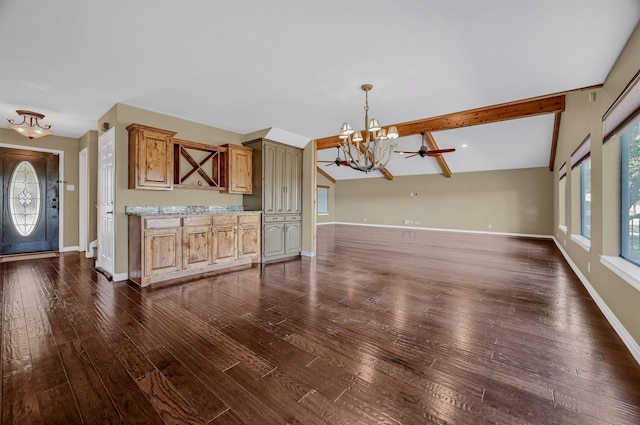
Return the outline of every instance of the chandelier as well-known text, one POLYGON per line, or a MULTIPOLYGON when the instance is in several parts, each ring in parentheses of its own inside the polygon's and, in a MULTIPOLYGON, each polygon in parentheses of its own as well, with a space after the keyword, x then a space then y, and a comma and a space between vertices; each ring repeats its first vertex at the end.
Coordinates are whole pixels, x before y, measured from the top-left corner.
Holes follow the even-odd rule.
POLYGON ((54 134, 50 129, 52 125, 47 125, 41 126, 39 122, 40 119, 44 119, 45 115, 35 112, 24 110, 17 110, 16 113, 24 118, 21 123, 16 123, 11 119, 7 119, 10 128, 31 139, 44 137, 54 134))
POLYGON ((387 129, 381 127, 377 119, 373 119, 369 120, 368 93, 373 87, 371 84, 364 84, 360 87, 365 93, 365 134, 364 138, 361 131, 354 131, 350 123, 344 123, 340 131, 339 138, 342 139, 340 146, 345 156, 345 160, 351 168, 361 171, 366 173, 384 168, 389 161, 396 145, 394 141, 398 136, 397 127, 391 126, 387 129))

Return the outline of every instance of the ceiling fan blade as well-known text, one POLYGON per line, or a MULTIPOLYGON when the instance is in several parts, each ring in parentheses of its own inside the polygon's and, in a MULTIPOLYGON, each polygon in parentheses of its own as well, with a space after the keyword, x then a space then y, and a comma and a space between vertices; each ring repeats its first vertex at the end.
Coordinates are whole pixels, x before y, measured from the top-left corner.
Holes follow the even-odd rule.
POLYGON ((412 155, 406 156, 405 159, 407 159, 418 155, 417 151, 416 153, 415 153, 412 155))
POLYGON ((324 166, 326 167, 331 166, 335 164, 336 163, 332 161, 328 161, 330 162, 324 166))
POLYGON ((317 160, 317 162, 322 163, 335 163, 335 161, 323 160, 317 160))
POLYGON ((403 154, 416 154, 419 152, 411 151, 394 151, 394 153, 403 154))
POLYGON ((453 152, 457 149, 454 148, 450 148, 446 149, 430 150, 427 153, 428 156, 438 156, 444 153, 448 153, 453 152))

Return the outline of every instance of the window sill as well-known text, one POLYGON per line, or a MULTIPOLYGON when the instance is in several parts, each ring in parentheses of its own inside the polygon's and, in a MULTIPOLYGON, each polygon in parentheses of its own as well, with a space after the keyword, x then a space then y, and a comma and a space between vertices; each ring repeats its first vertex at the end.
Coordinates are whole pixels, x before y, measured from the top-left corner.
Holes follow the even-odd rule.
POLYGON ((600 262, 606 267, 612 271, 632 286, 637 290, 640 291, 640 267, 628 261, 621 257, 609 256, 604 256, 600 256, 600 262))
POLYGON ((321 216, 327 216, 331 214, 327 213, 319 213, 316 215, 321 216))
POLYGON ((571 236, 571 240, 573 241, 585 250, 585 251, 590 252, 591 242, 589 239, 581 235, 577 235, 573 234, 571 236))
POLYGON ((567 226, 565 226, 559 225, 558 227, 560 231, 562 231, 565 235, 567 232, 567 226))

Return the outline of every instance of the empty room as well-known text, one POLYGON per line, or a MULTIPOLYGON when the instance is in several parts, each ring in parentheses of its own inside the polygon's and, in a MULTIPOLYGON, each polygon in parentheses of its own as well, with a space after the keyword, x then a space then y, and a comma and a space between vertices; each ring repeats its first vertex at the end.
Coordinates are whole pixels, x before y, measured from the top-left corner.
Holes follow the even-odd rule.
POLYGON ((2 424, 597 424, 640 424, 640 2, 636 0, 446 1, 292 1, 31 1, 5 0, 0 3, 0 245, 0 410, 2 424))

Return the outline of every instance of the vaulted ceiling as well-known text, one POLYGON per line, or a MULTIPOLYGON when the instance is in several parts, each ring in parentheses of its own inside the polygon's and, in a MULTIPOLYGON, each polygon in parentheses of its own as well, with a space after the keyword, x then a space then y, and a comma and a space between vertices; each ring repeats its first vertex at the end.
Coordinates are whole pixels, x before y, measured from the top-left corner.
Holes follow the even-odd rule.
MULTIPOLYGON (((305 140, 326 138, 336 134, 342 122, 363 123, 363 82, 375 85, 370 94, 370 113, 384 125, 406 122, 602 84, 640 17, 640 0, 549 0, 523 1, 493 0, 445 0, 403 1, 369 0, 275 1, 137 0, 88 1, 2 0, 0 4, 0 117, 16 118, 15 109, 28 109, 43 113, 57 136, 78 137, 97 126, 97 119, 116 103, 124 103, 245 134, 272 127, 305 140)), ((452 172, 542 166, 548 166, 555 114, 549 114, 430 133, 439 146, 458 149, 445 157, 452 172)), ((443 172, 432 157, 404 159, 398 155, 387 166, 393 175, 443 172)), ((342 167, 323 167, 336 178, 376 177, 342 167)), ((400 149, 417 150, 421 142, 419 133, 399 139, 400 149)), ((318 151, 318 158, 335 159, 335 148, 318 151)))

